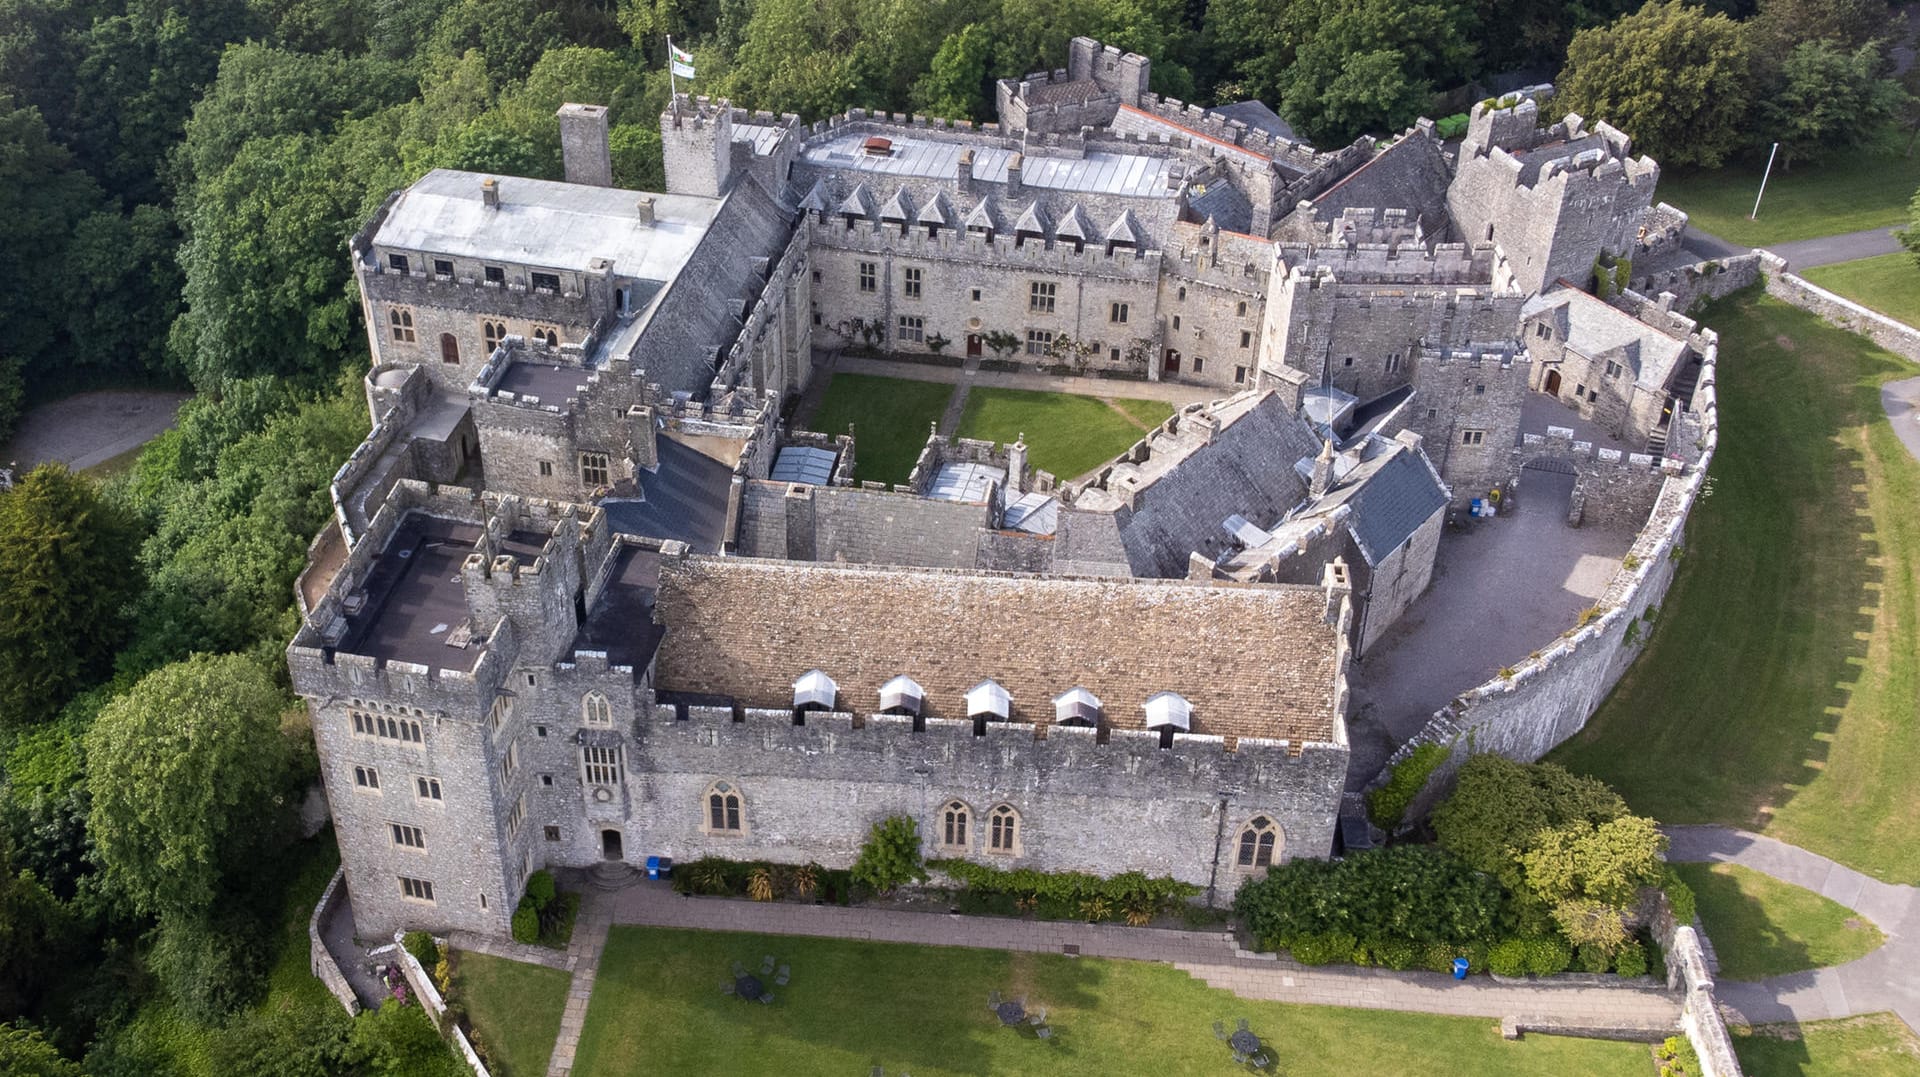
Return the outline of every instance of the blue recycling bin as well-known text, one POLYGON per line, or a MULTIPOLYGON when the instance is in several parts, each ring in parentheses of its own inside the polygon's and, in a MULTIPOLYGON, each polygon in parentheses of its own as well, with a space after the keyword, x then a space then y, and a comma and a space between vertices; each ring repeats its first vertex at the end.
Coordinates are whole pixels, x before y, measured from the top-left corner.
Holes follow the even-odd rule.
POLYGON ((646 875, 649 880, 657 881, 670 876, 672 867, 672 857, 656 856, 647 856, 646 865, 646 875))
POLYGON ((1452 963, 1452 973, 1454 979, 1463 981, 1467 976, 1469 971, 1469 959, 1464 957, 1456 957, 1452 963))

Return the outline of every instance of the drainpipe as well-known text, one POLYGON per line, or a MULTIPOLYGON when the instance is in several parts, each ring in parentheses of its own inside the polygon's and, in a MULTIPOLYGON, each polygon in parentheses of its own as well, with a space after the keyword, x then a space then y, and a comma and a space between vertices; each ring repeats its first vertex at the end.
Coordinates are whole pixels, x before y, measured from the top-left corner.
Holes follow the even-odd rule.
POLYGON ((1210 872, 1209 883, 1207 887, 1208 907, 1215 908, 1216 887, 1219 862, 1224 836, 1224 828, 1229 797, 1222 795, 1220 801, 1215 846, 1210 872))

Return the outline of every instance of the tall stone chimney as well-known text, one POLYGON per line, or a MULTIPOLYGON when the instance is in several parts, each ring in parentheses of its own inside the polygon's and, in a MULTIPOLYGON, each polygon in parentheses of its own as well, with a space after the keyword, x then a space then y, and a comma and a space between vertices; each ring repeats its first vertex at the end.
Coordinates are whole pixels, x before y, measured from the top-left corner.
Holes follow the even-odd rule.
POLYGON ((490 209, 499 209, 500 201, 498 182, 495 178, 489 177, 482 181, 482 190, 483 204, 490 209))
POLYGON ((956 168, 956 189, 963 193, 973 193, 973 178, 974 152, 972 148, 962 150, 958 158, 956 168))
POLYGON ((1024 153, 1015 153, 1009 161, 1006 174, 1007 195, 1011 197, 1019 195, 1023 190, 1022 178, 1024 159, 1024 153))
POLYGON ((1008 489, 1014 493, 1025 493, 1027 488, 1027 471, 1028 447, 1024 440, 1023 431, 1012 444, 1008 446, 1007 454, 1008 462, 1008 489))
POLYGON ((558 110, 565 176, 568 183, 608 187, 613 185, 610 151, 608 110, 605 106, 567 103, 558 110))
POLYGON ((1328 438, 1323 443, 1322 450, 1315 460, 1312 468, 1309 493, 1313 498, 1318 498, 1326 494, 1332 482, 1334 470, 1334 452, 1332 440, 1328 438))

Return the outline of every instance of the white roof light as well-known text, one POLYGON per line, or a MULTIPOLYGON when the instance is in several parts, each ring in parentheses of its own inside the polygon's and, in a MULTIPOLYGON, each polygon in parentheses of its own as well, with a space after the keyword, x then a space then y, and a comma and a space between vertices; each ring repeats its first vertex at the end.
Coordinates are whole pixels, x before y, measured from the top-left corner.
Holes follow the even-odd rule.
POLYGON ((1075 686, 1053 699, 1056 712, 1056 721, 1062 724, 1097 725, 1101 717, 1103 706, 1100 700, 1084 687, 1075 686))
POLYGON ((1003 719, 1010 718, 1010 694, 994 680, 987 679, 968 691, 965 695, 969 717, 985 714, 996 715, 1003 719))
POLYGON ((1191 704, 1182 696, 1169 691, 1162 691, 1147 699, 1143 706, 1146 712, 1146 727, 1150 729, 1171 726, 1183 732, 1191 730, 1191 704))
POLYGON ((837 685, 829 676, 819 669, 813 669, 794 682, 794 707, 820 706, 830 710, 835 706, 837 695, 837 685))
POLYGON ((881 711, 889 711, 899 708, 906 708, 917 715, 922 707, 925 694, 923 688, 911 678, 905 675, 899 675, 887 682, 880 690, 881 711))

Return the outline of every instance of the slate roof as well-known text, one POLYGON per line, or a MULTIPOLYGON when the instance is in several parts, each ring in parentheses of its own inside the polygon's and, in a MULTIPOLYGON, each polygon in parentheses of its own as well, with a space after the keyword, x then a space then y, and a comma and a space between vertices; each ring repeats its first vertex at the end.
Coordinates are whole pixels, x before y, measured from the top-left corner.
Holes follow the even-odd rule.
POLYGON ((1417 451, 1402 447, 1385 458, 1353 496, 1354 511, 1348 525, 1359 549, 1369 565, 1377 565, 1406 542, 1432 515, 1443 510, 1448 502, 1446 490, 1417 451))
POLYGON ((1194 585, 1186 582, 977 574, 690 556, 662 562, 655 612, 666 631, 656 662, 657 686, 664 691, 721 694, 753 707, 787 708, 794 678, 817 667, 837 681, 843 706, 869 708, 883 683, 904 674, 925 687, 927 717, 965 719, 964 693, 989 677, 1010 691, 1016 720, 1051 723, 1053 696, 1079 685, 1098 695, 1113 726, 1143 729, 1145 701, 1160 691, 1176 691, 1192 703, 1195 733, 1325 742, 1345 739, 1333 710, 1338 688, 1338 633, 1324 620, 1325 596, 1318 587, 1295 585, 1194 585))
POLYGON ((1614 359, 1633 369, 1638 384, 1664 390, 1688 348, 1685 343, 1599 299, 1578 289, 1563 285, 1528 300, 1521 311, 1523 320, 1540 319, 1553 325, 1557 336, 1571 350, 1590 359, 1614 359))
POLYGON ((1287 122, 1263 102, 1252 99, 1214 107, 1211 111, 1230 120, 1236 120, 1249 127, 1291 142, 1300 142, 1299 137, 1287 122))

